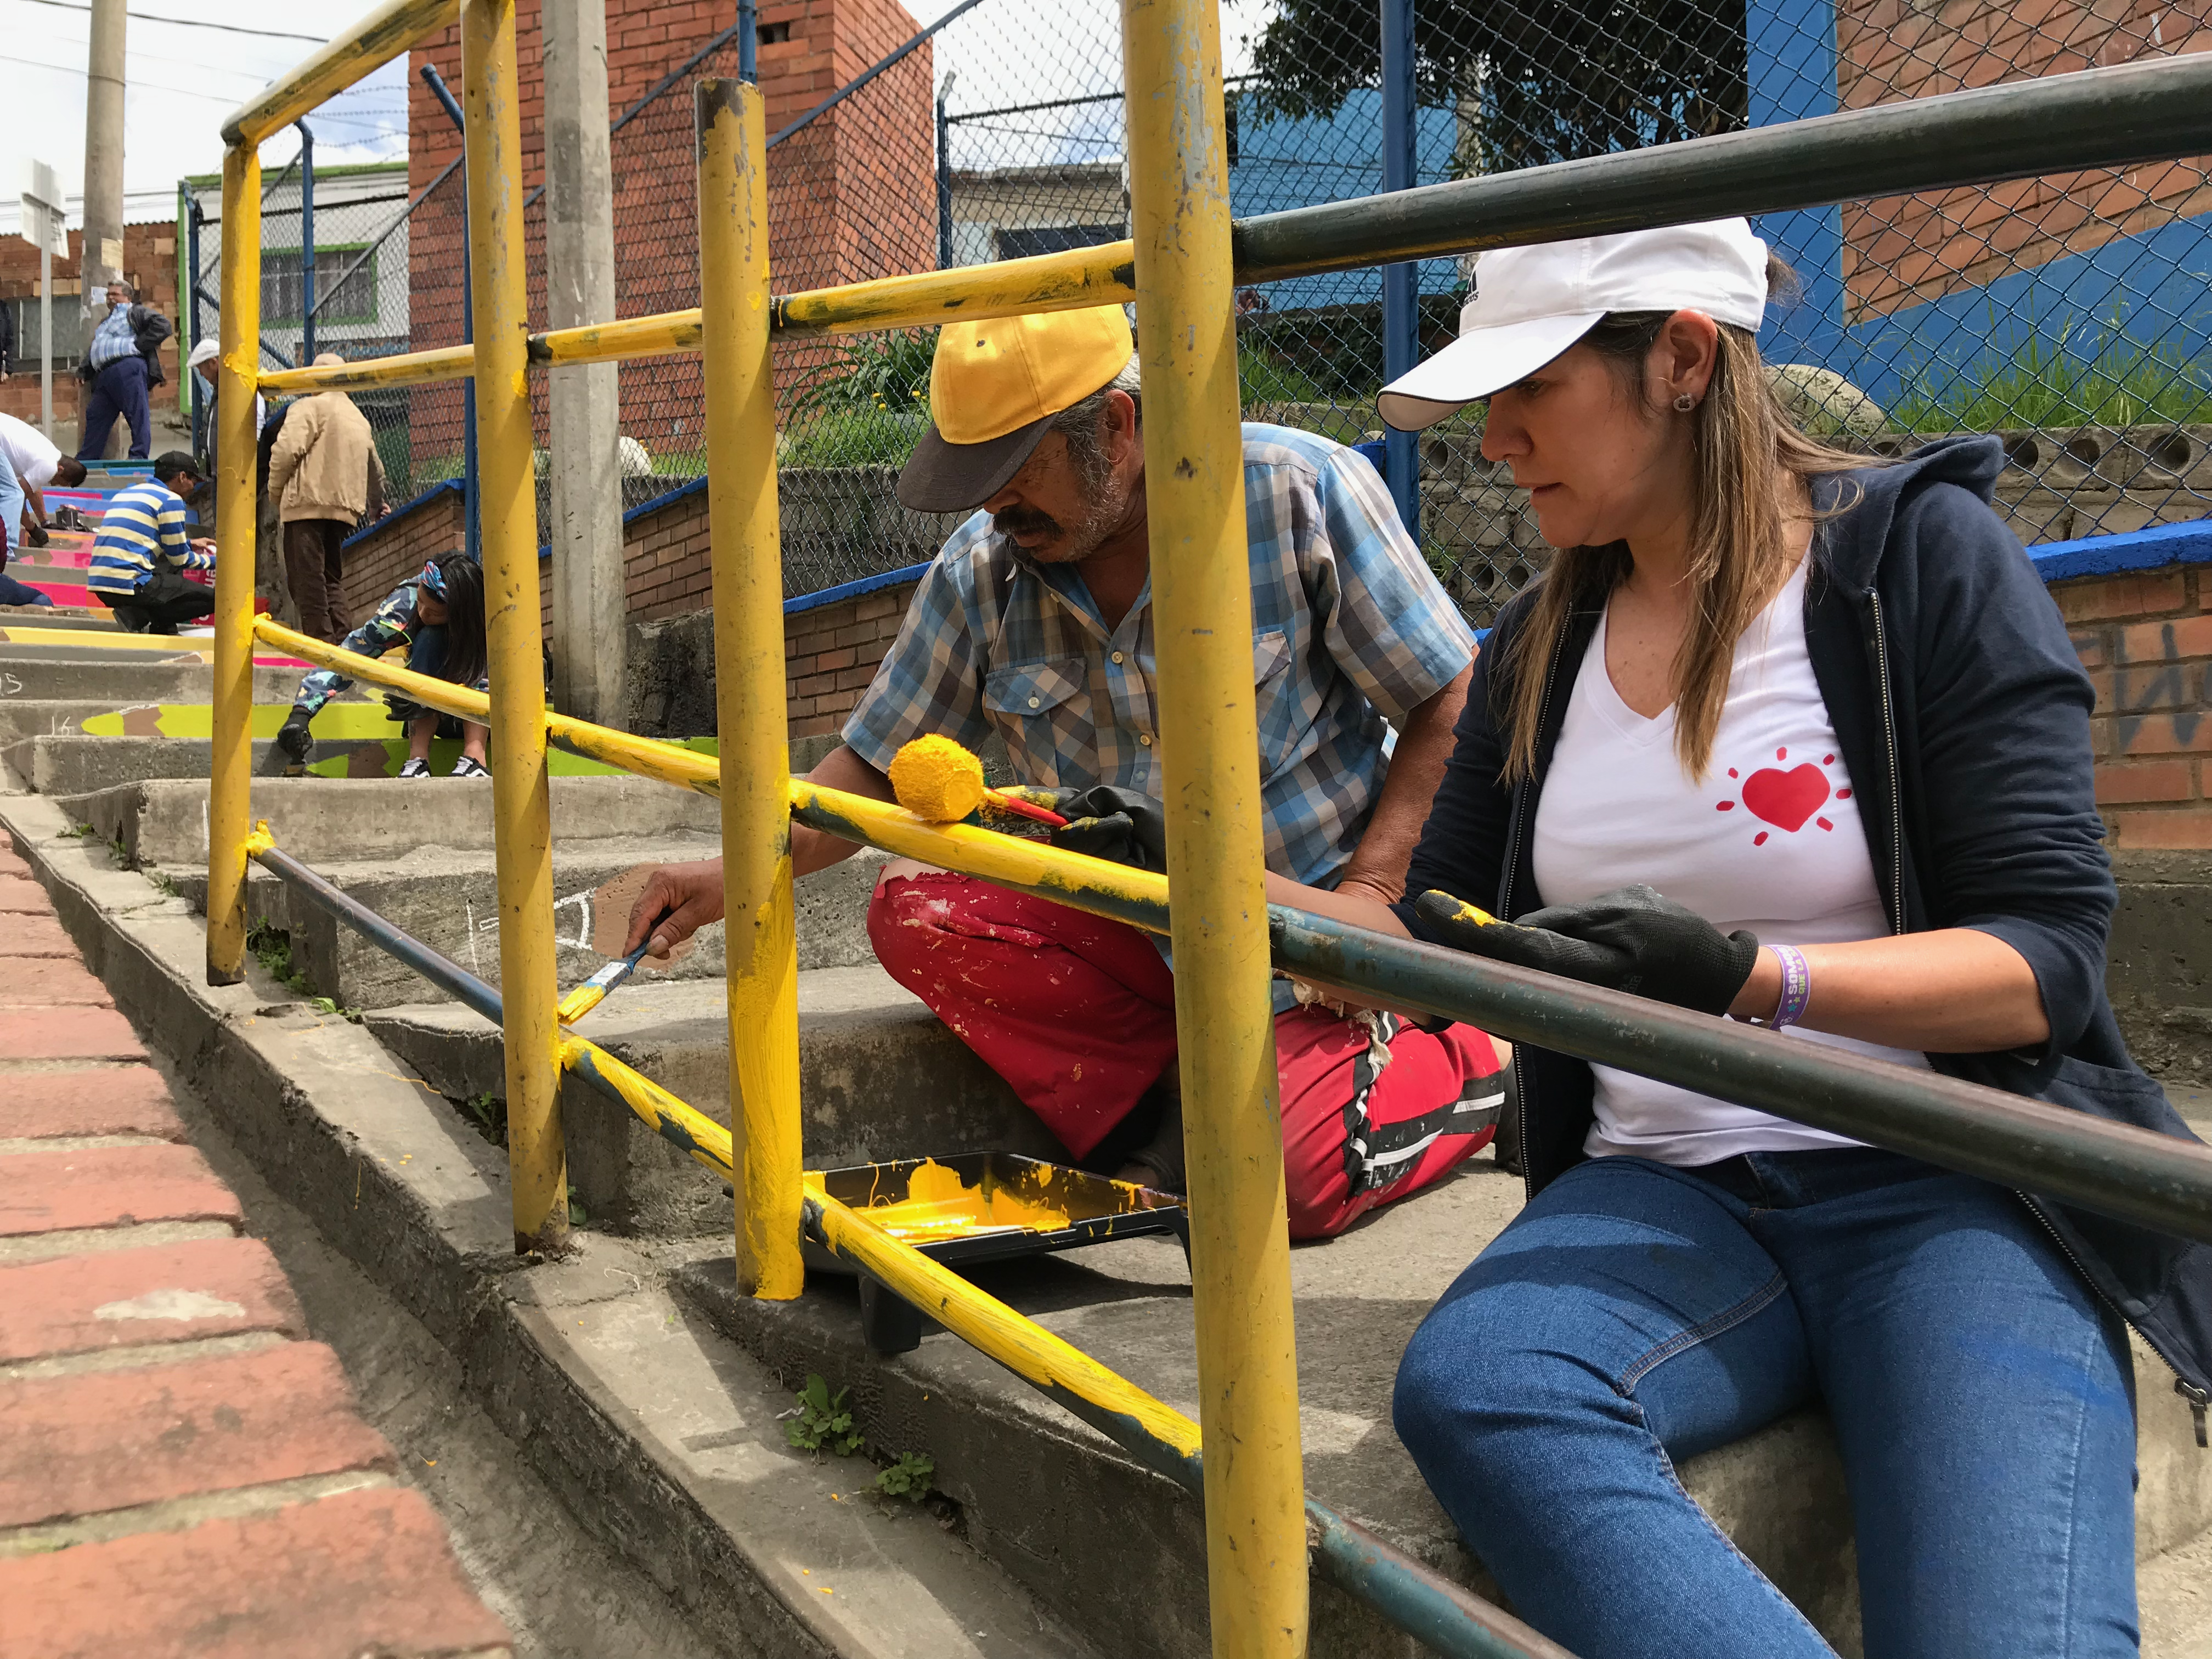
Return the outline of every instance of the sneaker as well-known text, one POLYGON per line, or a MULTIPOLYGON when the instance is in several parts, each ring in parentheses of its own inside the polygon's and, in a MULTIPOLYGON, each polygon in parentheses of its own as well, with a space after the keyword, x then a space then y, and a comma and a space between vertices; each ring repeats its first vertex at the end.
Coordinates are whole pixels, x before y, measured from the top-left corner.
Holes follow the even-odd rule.
POLYGON ((426 760, 410 757, 403 765, 398 775, 402 779, 423 777, 430 775, 430 769, 426 760))
POLYGON ((458 778, 489 778, 491 775, 488 768, 479 762, 465 755, 459 758, 448 776, 458 778))

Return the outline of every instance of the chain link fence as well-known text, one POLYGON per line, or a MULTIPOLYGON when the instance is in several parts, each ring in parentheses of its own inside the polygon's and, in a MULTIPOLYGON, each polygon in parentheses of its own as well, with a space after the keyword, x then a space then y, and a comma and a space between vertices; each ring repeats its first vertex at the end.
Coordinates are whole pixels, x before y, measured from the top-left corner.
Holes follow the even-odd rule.
MULTIPOLYGON (((2029 543, 2120 531, 2212 513, 2212 356, 2207 341, 2212 185, 2202 160, 1873 201, 1768 217, 1757 228, 1799 274, 1802 297, 1773 309, 1761 343, 1784 399, 1808 429, 1874 454, 1898 453, 1945 433, 1999 433, 2007 445, 1999 506, 2029 543)), ((1414 0, 1413 126, 1417 183, 1487 173, 2008 80, 2202 48, 2212 40, 2211 2, 2056 0, 2030 10, 1976 0, 1567 0, 1565 4, 1414 0)), ((915 40, 895 6, 878 9, 878 34, 846 42, 845 91, 823 109, 775 93, 775 24, 762 29, 762 79, 770 94, 772 263, 781 291, 1105 243, 1128 234, 1121 52, 1115 9, 975 0, 915 40)), ((899 508, 891 482, 926 422, 929 331, 776 346, 787 592, 801 593, 930 558, 951 523, 899 508)), ((1376 0, 1242 0, 1224 9, 1233 210, 1243 216, 1379 191, 1383 91, 1376 0)), ((458 168, 400 222, 394 197, 342 207, 319 178, 317 277, 342 279, 344 321, 325 299, 316 344, 349 355, 459 342, 465 196, 458 168), (369 266, 345 277, 343 252, 389 231, 369 266)), ((1353 441, 1376 436, 1385 343, 1380 271, 1268 283, 1238 294, 1245 415, 1353 441)), ((691 82, 738 73, 735 30, 666 47, 661 84, 624 106, 612 139, 618 314, 628 318, 697 303, 691 82)), ((1421 437, 1419 538, 1432 566, 1478 625, 1542 568, 1546 555, 1520 493, 1480 456, 1479 410, 1421 437)), ((701 379, 696 357, 629 362, 620 369, 625 505, 661 495, 702 474, 701 379)), ((459 387, 363 395, 398 500, 460 471, 464 422, 459 387)), ((277 178, 265 208, 264 331, 276 353, 299 348, 281 250, 297 188, 277 178)), ((1424 353, 1450 339, 1468 276, 1453 260, 1418 266, 1418 328, 1424 353)), ((534 326, 544 326, 544 204, 526 211, 534 326)), ((213 229, 199 249, 204 285, 213 294, 213 229)))

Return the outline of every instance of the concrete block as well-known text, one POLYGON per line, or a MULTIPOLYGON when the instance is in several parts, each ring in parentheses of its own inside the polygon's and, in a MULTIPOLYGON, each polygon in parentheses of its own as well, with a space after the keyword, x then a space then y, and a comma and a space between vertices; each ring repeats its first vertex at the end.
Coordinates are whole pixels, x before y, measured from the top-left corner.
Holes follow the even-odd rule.
MULTIPOLYGON (((434 787, 403 787, 389 780, 257 777, 252 787, 252 815, 267 819, 280 847, 311 865, 394 860, 426 848, 483 852, 493 843, 490 780, 436 780, 434 787)), ((556 845, 620 836, 714 833, 719 829, 719 804, 708 797, 637 777, 592 776, 550 779, 551 820, 556 845)), ((99 791, 75 805, 103 842, 121 841, 133 866, 204 866, 208 858, 205 779, 155 778, 99 791)))
MULTIPOLYGON (((155 659, 150 653, 133 652, 134 660, 89 662, 40 659, 33 653, 13 649, 0 652, 0 701, 97 700, 104 708, 139 702, 208 702, 212 699, 212 670, 197 653, 184 653, 173 660, 155 659)), ((253 670, 254 700, 258 702, 289 702, 298 690, 301 670, 264 666, 253 670)))
MULTIPOLYGON (((58 798, 75 797, 149 778, 206 780, 211 765, 211 744, 206 740, 161 738, 74 736, 43 736, 22 740, 0 751, 0 781, 11 787, 58 798)), ((252 744, 255 771, 260 772, 273 750, 273 744, 258 741, 252 744)))
MULTIPOLYGON (((810 1168, 996 1148, 1048 1157, 1061 1155, 1050 1135, 998 1077, 889 975, 872 966, 803 971, 799 984, 802 1143, 810 1168)), ((720 1232, 730 1224, 731 1203, 689 1158, 590 1086, 571 1079, 562 1093, 571 1176, 589 1213, 623 1231, 667 1237, 720 1232)), ((686 982, 623 989, 575 1028, 717 1121, 729 1122, 726 1001, 720 983, 686 982)), ((388 1008, 367 1017, 368 1030, 437 1091, 456 1098, 506 1092, 501 1049, 496 1028, 455 1004, 388 1008)))

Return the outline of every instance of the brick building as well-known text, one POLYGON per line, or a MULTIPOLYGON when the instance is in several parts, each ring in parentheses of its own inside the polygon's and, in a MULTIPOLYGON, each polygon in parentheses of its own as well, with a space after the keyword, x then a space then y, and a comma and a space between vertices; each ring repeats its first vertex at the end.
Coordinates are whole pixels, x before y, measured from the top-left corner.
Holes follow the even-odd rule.
MULTIPOLYGON (((39 292, 40 258, 37 250, 18 234, 0 234, 0 304, 14 314, 20 359, 11 379, 0 386, 0 412, 36 423, 40 416, 39 292)), ((69 231, 69 254, 53 258, 55 336, 58 347, 53 386, 54 418, 74 428, 80 414, 82 385, 75 370, 84 333, 79 289, 82 231, 69 231)), ((143 300, 175 321, 179 313, 177 235, 173 204, 164 218, 126 224, 125 230, 125 269, 143 300)), ((152 389, 151 403, 155 411, 178 410, 182 361, 173 341, 164 345, 160 356, 165 383, 152 389)))
MULTIPOLYGON (((770 150, 771 261, 780 292, 935 266, 937 252, 933 54, 925 43, 872 88, 870 124, 842 123, 834 110, 770 150)), ((734 43, 696 66, 621 126, 611 141, 618 315, 630 318, 698 304, 693 80, 736 72, 734 43)), ((897 0, 763 0, 758 13, 757 73, 771 137, 911 37, 920 27, 897 0)), ((611 0, 607 15, 609 105, 617 118, 731 25, 726 5, 611 0)), ((416 215, 410 248, 413 344, 418 349, 459 342, 465 200, 459 171, 416 215)), ((698 471, 702 392, 697 358, 683 356, 621 365, 623 427, 672 472, 698 471)), ((459 31, 452 28, 410 59, 410 191, 422 191, 460 154, 460 136, 418 71, 429 64, 453 87, 460 84, 459 31)), ((520 184, 526 198, 544 183, 543 64, 538 5, 525 0, 517 9, 522 151, 520 184)), ((412 415, 416 459, 459 453, 459 400, 418 397, 412 415)), ((526 233, 532 326, 545 327, 543 203, 526 209, 526 233)), ((788 385, 824 353, 820 346, 779 349, 779 377, 788 385)), ((545 382, 534 380, 538 432, 546 432, 545 382)))
MULTIPOLYGON (((2212 210, 2212 187, 2201 159, 2148 165, 2115 182, 2102 174, 2039 177, 1994 186, 1850 204, 1843 210, 1844 283, 1854 319, 1894 311, 1991 282, 2016 266, 2039 267, 2063 256, 2088 254, 2126 237, 2212 210)), ((1844 0, 1837 13, 1838 101, 1848 109, 2212 48, 2212 3, 2159 0, 2032 0, 2018 4, 1972 0, 1844 0)))

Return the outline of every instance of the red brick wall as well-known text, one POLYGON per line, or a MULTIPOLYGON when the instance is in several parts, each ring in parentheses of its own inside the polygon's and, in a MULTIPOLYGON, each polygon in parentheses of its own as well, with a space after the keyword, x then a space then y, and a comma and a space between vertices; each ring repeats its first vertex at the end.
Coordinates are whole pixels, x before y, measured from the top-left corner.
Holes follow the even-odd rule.
POLYGON ((445 489, 422 506, 346 550, 343 590, 348 613, 357 621, 366 619, 378 604, 404 580, 418 572, 428 560, 462 547, 465 533, 459 490, 445 489))
POLYGON ((915 588, 904 584, 786 616, 787 708, 790 737, 794 739, 837 731, 855 704, 894 641, 915 588))
POLYGON ((635 620, 657 620, 711 606, 712 584, 708 548, 708 495, 703 489, 629 523, 625 529, 625 588, 629 616, 635 620))
POLYGON ((2212 849, 2212 567, 2198 565, 2061 582, 2051 589, 2098 691, 2093 738, 2097 760, 2097 798, 2114 848, 2121 850, 2212 849))
MULTIPOLYGON (((925 45, 868 90, 866 120, 833 113, 770 153, 771 262, 781 292, 935 266, 933 56, 925 45)), ((688 86, 667 91, 613 139, 617 313, 625 318, 689 307, 698 303, 693 104, 688 86)), ((763 0, 760 23, 789 25, 789 40, 759 46, 757 66, 771 135, 908 39, 919 27, 897 0, 763 0)), ((617 116, 732 21, 726 4, 612 0, 607 15, 610 107, 617 116)), ((458 175, 416 214, 409 244, 416 348, 459 343, 464 201, 458 175)), ((697 359, 689 355, 622 365, 622 428, 657 454, 699 451, 702 394, 697 359)), ((452 29, 410 57, 410 191, 419 191, 460 152, 459 137, 418 72, 431 63, 459 95, 461 82, 458 31, 452 29)), ((520 186, 526 193, 543 182, 543 64, 537 0, 520 0, 517 12, 522 147, 520 186)), ((414 453, 422 458, 459 453, 459 400, 415 398, 414 453)), ((543 202, 525 217, 532 327, 545 327, 543 202)), ((787 386, 825 350, 779 351, 779 379, 787 386)), ((532 377, 539 442, 547 431, 546 380, 532 377)), ((734 43, 693 74, 734 72, 734 43)))
MULTIPOLYGON (((145 302, 179 324, 177 242, 174 223, 127 224, 125 232, 125 270, 145 302)), ((40 260, 36 249, 19 236, 0 237, 0 299, 32 298, 37 295, 40 260)), ((36 423, 40 410, 39 366, 36 358, 17 364, 14 376, 0 388, 0 411, 36 423)), ((69 254, 52 262, 58 335, 65 308, 82 305, 78 289, 82 232, 69 232, 69 254)), ((166 382, 153 389, 151 402, 155 408, 178 408, 181 357, 174 337, 159 353, 166 382)), ((53 389, 55 418, 74 422, 79 416, 81 384, 73 369, 55 374, 53 389)))
MULTIPOLYGON (((1844 205, 1844 271, 1852 319, 1887 313, 1992 280, 2016 264, 2030 267, 2212 209, 2212 189, 2203 182, 2204 158, 2133 167, 2118 180, 2105 173, 2074 174, 1844 205)), ((2212 0, 1840 0, 1838 15, 1839 103, 1852 108, 2212 48, 2212 0)))

